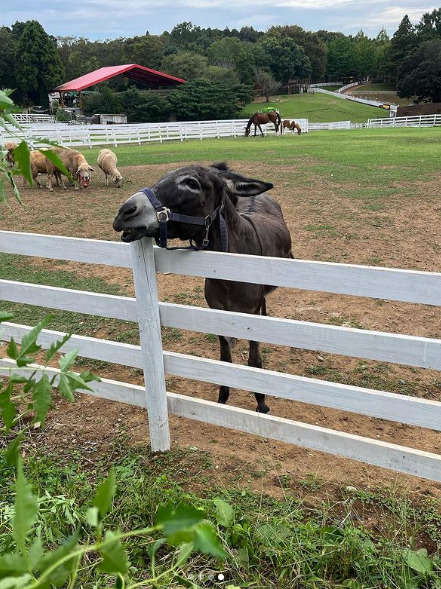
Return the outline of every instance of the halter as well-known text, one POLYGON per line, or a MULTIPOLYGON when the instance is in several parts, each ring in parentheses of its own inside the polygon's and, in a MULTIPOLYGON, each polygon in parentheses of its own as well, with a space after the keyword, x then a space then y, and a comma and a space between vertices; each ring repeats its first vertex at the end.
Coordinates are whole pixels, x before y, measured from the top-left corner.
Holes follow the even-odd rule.
POLYGON ((228 236, 226 223, 222 214, 224 207, 224 201, 214 210, 212 214, 205 217, 196 217, 172 212, 159 201, 152 190, 147 187, 140 190, 147 196, 155 210, 159 224, 159 237, 155 238, 156 244, 160 247, 170 250, 181 249, 188 249, 195 250, 206 249, 209 244, 209 231, 212 224, 215 219, 219 215, 220 232, 221 236, 222 251, 227 252, 228 248, 228 236), (196 225, 205 226, 205 236, 200 247, 196 246, 190 238, 190 246, 185 248, 175 247, 171 248, 167 247, 167 225, 168 221, 172 221, 196 225))

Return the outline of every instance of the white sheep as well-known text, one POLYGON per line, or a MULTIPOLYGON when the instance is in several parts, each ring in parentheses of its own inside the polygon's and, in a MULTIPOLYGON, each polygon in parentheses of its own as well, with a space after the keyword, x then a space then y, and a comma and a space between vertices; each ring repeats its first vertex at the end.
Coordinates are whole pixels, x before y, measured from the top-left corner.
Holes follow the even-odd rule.
POLYGON ((98 165, 105 175, 105 185, 107 186, 109 183, 109 176, 110 176, 115 187, 121 187, 122 185, 123 178, 116 166, 117 164, 117 158, 114 152, 109 149, 102 149, 99 153, 97 161, 98 165))

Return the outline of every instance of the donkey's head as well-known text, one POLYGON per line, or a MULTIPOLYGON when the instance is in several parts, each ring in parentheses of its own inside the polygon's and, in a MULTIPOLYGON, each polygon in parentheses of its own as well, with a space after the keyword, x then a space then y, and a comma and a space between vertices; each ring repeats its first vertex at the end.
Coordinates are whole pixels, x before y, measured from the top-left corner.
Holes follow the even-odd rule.
POLYGON ((243 177, 230 171, 225 163, 208 166, 193 165, 180 168, 167 174, 150 188, 146 188, 134 194, 122 205, 113 223, 114 230, 122 232, 121 241, 129 242, 148 236, 159 239, 165 225, 167 237, 193 241, 199 246, 208 240, 208 234, 213 221, 218 217, 222 217, 227 200, 235 205, 239 196, 250 196, 259 194, 273 187, 272 184, 243 177))

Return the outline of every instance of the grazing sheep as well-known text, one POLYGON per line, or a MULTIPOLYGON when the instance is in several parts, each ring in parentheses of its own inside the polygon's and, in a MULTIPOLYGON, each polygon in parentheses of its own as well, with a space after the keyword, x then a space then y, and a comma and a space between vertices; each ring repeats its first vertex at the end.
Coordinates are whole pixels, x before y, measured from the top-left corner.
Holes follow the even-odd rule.
MULTIPOLYGON (((39 181, 38 176, 42 174, 47 174, 47 164, 49 160, 45 157, 44 153, 47 149, 38 150, 30 151, 30 162, 32 179, 36 184, 39 189, 43 187, 39 181)), ((57 184, 60 185, 61 181, 61 175, 59 171, 55 170, 54 174, 56 178, 57 184)), ((26 180, 24 177, 23 182, 23 186, 26 186, 26 180)))
POLYGON ((13 151, 19 146, 16 143, 12 142, 6 142, 4 145, 4 149, 7 151, 6 156, 6 160, 11 167, 14 166, 15 162, 13 151))
POLYGON ((109 183, 109 176, 110 176, 114 185, 119 188, 122 186, 122 182, 123 178, 116 166, 117 164, 117 158, 114 152, 109 149, 102 149, 99 153, 97 161, 98 165, 105 175, 105 185, 107 186, 109 183))
MULTIPOLYGON (((75 189, 86 189, 90 183, 90 173, 95 169, 91 167, 86 160, 83 154, 76 150, 68 148, 56 148, 52 150, 57 154, 64 166, 74 179, 75 189)), ((49 191, 53 191, 52 184, 52 177, 57 175, 57 167, 49 160, 47 160, 48 185, 49 191)), ((66 189, 63 179, 60 175, 60 181, 62 189, 66 189)))

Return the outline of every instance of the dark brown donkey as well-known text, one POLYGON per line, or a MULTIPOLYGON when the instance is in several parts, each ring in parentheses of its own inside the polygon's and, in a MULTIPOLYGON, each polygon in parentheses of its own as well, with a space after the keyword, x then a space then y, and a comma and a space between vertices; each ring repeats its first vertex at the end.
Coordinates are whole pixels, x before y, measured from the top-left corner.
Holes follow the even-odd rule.
MULTIPOLYGON (((194 248, 245 254, 292 258, 290 233, 285 223, 280 206, 266 191, 273 188, 273 184, 244 177, 230 171, 224 162, 210 166, 192 165, 178 169, 167 174, 152 187, 143 189, 132 196, 122 205, 112 225, 116 231, 122 231, 121 241, 130 242, 146 236, 154 237, 160 246, 166 247, 167 238, 188 239, 194 248)), ((205 298, 211 308, 229 311, 266 315, 265 298, 276 287, 206 278, 205 283, 205 298)), ((249 341, 248 366, 262 367, 258 341, 249 341)), ((230 339, 220 335, 220 360, 232 362, 230 339)), ((265 413, 269 411, 264 394, 255 393, 259 412, 265 413)), ((225 404, 229 396, 229 388, 221 385, 218 402, 225 404)))

